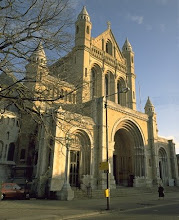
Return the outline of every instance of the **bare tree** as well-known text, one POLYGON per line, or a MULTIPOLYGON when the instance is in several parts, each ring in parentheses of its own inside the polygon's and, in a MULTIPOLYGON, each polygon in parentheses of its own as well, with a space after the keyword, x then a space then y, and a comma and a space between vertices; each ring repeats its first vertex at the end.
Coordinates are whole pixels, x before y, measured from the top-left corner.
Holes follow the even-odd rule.
POLYGON ((40 41, 52 59, 47 60, 53 62, 53 58, 58 55, 62 55, 70 49, 73 41, 71 27, 73 23, 73 11, 69 0, 31 0, 27 1, 17 0, 5 0, 0 2, 0 74, 11 75, 12 81, 8 87, 1 89, 0 98, 11 100, 13 104, 14 100, 23 100, 34 101, 32 96, 28 95, 23 83, 29 81, 25 74, 26 70, 25 67, 27 64, 31 55, 38 46, 40 41), (15 93, 11 94, 14 89, 15 93), (16 80, 14 76, 18 77, 16 80))

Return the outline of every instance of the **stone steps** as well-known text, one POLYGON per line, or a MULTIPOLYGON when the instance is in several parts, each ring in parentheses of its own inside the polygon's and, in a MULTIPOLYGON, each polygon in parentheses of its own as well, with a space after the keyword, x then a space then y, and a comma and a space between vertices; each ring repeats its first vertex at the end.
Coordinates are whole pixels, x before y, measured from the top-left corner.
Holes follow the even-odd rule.
MULTIPOLYGON (((110 197, 112 198, 116 197, 120 197, 133 196, 141 194, 157 194, 157 187, 146 188, 130 187, 120 187, 116 189, 111 189, 110 192, 110 197)), ((74 199, 91 199, 89 198, 98 199, 103 198, 105 197, 104 193, 104 189, 94 190, 90 191, 92 192, 85 190, 81 190, 78 189, 74 190, 74 199)), ((165 191, 166 192, 168 193, 178 191, 179 193, 179 187, 164 187, 165 191)))

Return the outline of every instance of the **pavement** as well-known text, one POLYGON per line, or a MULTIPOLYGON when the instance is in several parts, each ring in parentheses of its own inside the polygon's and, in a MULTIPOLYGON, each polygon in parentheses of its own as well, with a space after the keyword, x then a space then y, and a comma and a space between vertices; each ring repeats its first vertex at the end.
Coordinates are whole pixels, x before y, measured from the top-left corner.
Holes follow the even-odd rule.
POLYGON ((144 194, 134 195, 123 197, 110 198, 110 210, 106 210, 107 204, 106 198, 102 199, 85 199, 68 201, 50 200, 45 199, 43 200, 36 199, 24 200, 6 200, 0 201, 0 220, 46 220, 77 219, 82 218, 86 216, 91 216, 91 219, 95 219, 95 216, 102 214, 106 212, 118 212, 123 213, 134 210, 160 206, 167 204, 174 204, 179 203, 179 192, 169 192, 165 194, 164 200, 158 200, 158 193, 154 194, 144 194))

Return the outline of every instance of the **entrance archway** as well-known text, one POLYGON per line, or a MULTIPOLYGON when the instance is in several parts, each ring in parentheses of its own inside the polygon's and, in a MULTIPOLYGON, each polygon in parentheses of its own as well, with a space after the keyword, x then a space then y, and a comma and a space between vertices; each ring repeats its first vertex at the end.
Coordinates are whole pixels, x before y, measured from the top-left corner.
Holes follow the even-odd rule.
POLYGON ((160 148, 159 151, 158 156, 159 154, 159 174, 162 181, 164 185, 167 185, 168 183, 168 169, 167 160, 167 156, 166 152, 164 148, 160 148))
POLYGON ((81 130, 77 130, 72 136, 73 141, 72 141, 70 149, 70 176, 69 181, 71 186, 76 187, 80 186, 81 178, 84 175, 90 175, 91 149, 91 145, 89 137, 86 132, 81 130))
POLYGON ((114 138, 115 143, 114 147, 113 162, 113 174, 116 181, 116 185, 127 186, 133 186, 133 179, 136 177, 140 177, 145 176, 145 162, 144 145, 141 133, 135 123, 129 120, 121 121, 117 128, 116 131, 114 138))

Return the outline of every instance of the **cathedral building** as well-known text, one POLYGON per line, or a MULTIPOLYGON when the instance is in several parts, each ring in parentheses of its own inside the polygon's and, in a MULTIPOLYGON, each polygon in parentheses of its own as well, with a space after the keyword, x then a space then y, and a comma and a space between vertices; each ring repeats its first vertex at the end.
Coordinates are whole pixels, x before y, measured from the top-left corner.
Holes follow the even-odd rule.
POLYGON ((168 140, 158 136, 157 120, 155 108, 150 99, 146 99, 145 112, 139 112, 136 108, 136 81, 134 52, 127 38, 121 50, 113 34, 109 22, 106 30, 94 39, 91 35, 92 25, 88 11, 84 6, 77 18, 75 25, 75 45, 71 52, 48 67, 45 53, 41 43, 31 56, 27 67, 27 76, 37 78, 36 83, 27 83, 26 85, 37 96, 45 91, 47 99, 51 98, 54 102, 35 102, 43 114, 45 127, 36 125, 29 118, 28 126, 25 114, 21 120, 21 132, 18 138, 16 162, 17 171, 20 166, 30 166, 31 170, 28 176, 38 196, 43 196, 46 191, 55 193, 57 197, 62 198, 61 192, 65 188, 72 191, 74 186, 81 188, 88 185, 94 189, 106 189, 106 171, 99 166, 109 161, 109 180, 110 188, 115 190, 118 186, 129 187, 151 187, 160 183, 170 186, 178 186, 179 183, 175 150, 175 145, 172 140, 168 140), (24 154, 23 161, 20 155, 24 154))

